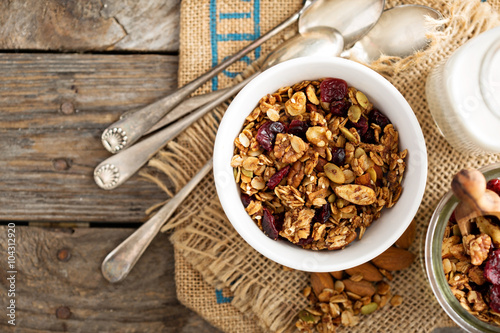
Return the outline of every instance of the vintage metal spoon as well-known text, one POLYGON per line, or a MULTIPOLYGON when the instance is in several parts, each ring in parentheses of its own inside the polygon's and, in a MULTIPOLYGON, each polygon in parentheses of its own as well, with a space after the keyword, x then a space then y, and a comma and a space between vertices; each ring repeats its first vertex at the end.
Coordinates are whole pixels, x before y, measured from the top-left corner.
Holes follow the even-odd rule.
POLYGON ((111 252, 105 258, 101 266, 101 270, 104 277, 110 282, 114 283, 123 280, 129 273, 166 221, 170 218, 177 208, 197 185, 208 173, 212 168, 212 159, 210 159, 190 181, 172 198, 151 218, 146 222, 111 252))
MULTIPOLYGON (((378 59, 383 54, 387 56, 398 56, 403 58, 412 54, 417 51, 425 49, 428 45, 430 41, 425 37, 428 31, 428 27, 426 23, 426 16, 436 19, 442 18, 441 13, 429 7, 420 5, 401 5, 385 10, 376 25, 359 41, 350 49, 343 51, 341 56, 346 58, 355 57, 359 60, 369 63, 378 59)), ((152 132, 169 124, 181 117, 189 113, 198 107, 214 99, 224 93, 224 89, 193 97, 188 99, 164 117, 147 132, 152 132)))
POLYGON ((133 144, 162 117, 185 99, 193 92, 214 76, 221 72, 243 56, 256 48, 298 20, 304 10, 308 8, 315 0, 305 0, 302 8, 270 31, 263 35, 235 54, 217 65, 210 70, 172 93, 164 98, 110 125, 103 133, 101 139, 104 146, 110 152, 115 153, 133 144))
POLYGON ((461 201, 455 209, 455 216, 462 236, 468 235, 471 230, 471 225, 470 220, 478 216, 491 215, 500 218, 500 198, 495 192, 486 189, 486 181, 484 175, 479 171, 475 169, 463 169, 453 177, 451 186, 454 193, 461 201))
MULTIPOLYGON (((104 189, 111 190, 122 184, 141 167, 168 142, 209 111, 213 110, 217 106, 238 91, 259 73, 260 71, 229 89, 214 100, 169 126, 153 134, 136 144, 105 160, 96 167, 94 173, 94 178, 97 185, 104 189)), ((298 35, 285 42, 273 52, 269 54, 265 61, 262 70, 283 61, 309 55, 319 55, 334 56, 339 54, 343 49, 343 43, 342 36, 332 28, 320 27, 310 30, 302 35, 298 35)))
POLYGON ((390 56, 398 56, 403 58, 410 55, 419 50, 423 50, 428 46, 429 42, 426 35, 429 31, 426 17, 430 17, 434 19, 438 19, 442 18, 441 13, 429 7, 420 5, 401 5, 385 10, 376 25, 361 39, 349 50, 342 53, 342 56, 349 57, 353 56, 366 63, 370 63, 378 58, 383 54, 390 56))
POLYGON ((322 26, 328 26, 336 29, 342 34, 347 43, 352 44, 368 31, 377 21, 382 12, 385 0, 306 0, 302 9, 275 28, 223 63, 219 64, 210 71, 172 93, 168 96, 119 120, 107 128, 103 133, 101 139, 104 146, 108 151, 115 153, 132 145, 164 116, 196 89, 242 56, 247 53, 299 19, 299 30, 301 34, 315 27, 322 26))
MULTIPOLYGON (((412 54, 417 51, 425 49, 428 45, 429 41, 426 36, 429 28, 426 22, 426 16, 436 19, 442 18, 441 13, 429 7, 420 5, 401 5, 385 10, 380 18, 373 28, 359 41, 355 43, 353 47, 342 52, 341 56, 347 58, 354 57, 366 63, 370 63, 378 59, 383 54, 389 56, 398 56, 403 58, 412 54)), ((177 108, 160 120, 157 124, 152 127, 150 131, 159 129, 193 110, 195 106, 200 106, 221 94, 223 90, 213 92, 194 97, 181 104, 183 107, 177 108)), ((301 19, 308 16, 303 15, 301 19)), ((352 37, 351 41, 356 41, 352 37)), ((317 5, 315 3, 312 8, 317 5)), ((375 22, 373 18, 371 22, 375 22)))

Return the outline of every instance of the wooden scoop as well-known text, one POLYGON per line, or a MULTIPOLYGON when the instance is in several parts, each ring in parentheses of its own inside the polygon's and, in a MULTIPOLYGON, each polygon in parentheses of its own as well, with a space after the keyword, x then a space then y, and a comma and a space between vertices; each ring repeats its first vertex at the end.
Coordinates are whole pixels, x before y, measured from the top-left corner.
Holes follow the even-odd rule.
POLYGON ((476 217, 486 215, 491 215, 500 218, 500 198, 495 192, 486 189, 486 180, 482 173, 475 169, 463 169, 454 176, 451 186, 454 193, 461 201, 457 206, 455 210, 455 216, 462 236, 470 234, 471 224, 470 220, 476 217))

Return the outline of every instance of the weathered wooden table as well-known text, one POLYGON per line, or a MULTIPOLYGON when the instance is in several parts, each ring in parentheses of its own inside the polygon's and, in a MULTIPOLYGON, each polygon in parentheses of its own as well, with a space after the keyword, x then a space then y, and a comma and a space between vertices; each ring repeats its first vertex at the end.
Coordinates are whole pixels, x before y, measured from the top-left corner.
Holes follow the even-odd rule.
POLYGON ((177 83, 178 53, 179 0, 92 0, 84 1, 36 0, 8 1, 0 1, 0 225, 0 276, 1 332, 219 332, 197 315, 180 304, 175 293, 173 249, 166 235, 159 235, 125 281, 116 285, 108 283, 100 274, 100 264, 107 254, 146 220, 145 209, 166 199, 166 195, 154 184, 135 176, 120 188, 109 192, 102 190, 95 185, 92 174, 95 166, 110 154, 100 144, 101 131, 126 111, 147 105, 175 88, 177 83))

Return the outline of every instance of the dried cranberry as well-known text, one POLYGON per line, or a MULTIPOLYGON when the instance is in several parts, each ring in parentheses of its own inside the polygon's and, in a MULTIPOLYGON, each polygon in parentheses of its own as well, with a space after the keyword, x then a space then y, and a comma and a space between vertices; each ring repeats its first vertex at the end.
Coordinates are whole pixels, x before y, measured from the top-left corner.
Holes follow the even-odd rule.
POLYGON ((267 151, 271 151, 273 146, 273 142, 275 138, 275 137, 274 133, 270 130, 270 126, 273 122, 267 122, 262 125, 261 126, 257 132, 256 137, 257 142, 267 151))
POLYGON ((306 138, 306 133, 308 129, 309 126, 308 126, 307 122, 298 120, 292 120, 288 127, 287 133, 290 134, 298 136, 304 139, 306 138))
POLYGON ((345 148, 335 147, 333 148, 332 149, 332 157, 331 162, 337 165, 338 166, 343 166, 345 163, 345 148))
POLYGON ((309 238, 305 238, 299 239, 299 242, 298 240, 297 245, 302 246, 304 246, 312 243, 313 241, 312 233, 307 237, 309 238))
POLYGON ((354 127, 357 131, 360 136, 360 137, 364 136, 368 129, 369 128, 368 123, 368 122, 365 117, 361 116, 357 123, 352 122, 349 120, 346 125, 348 127, 354 127))
POLYGON ((490 303, 489 304, 491 309, 494 311, 498 313, 500 313, 500 285, 492 285, 489 292, 490 303))
POLYGON ((269 128, 274 134, 281 133, 283 133, 285 129, 285 127, 283 123, 279 122, 272 122, 269 128))
POLYGON ((327 78, 321 82, 320 87, 321 92, 320 95, 321 101, 329 103, 335 100, 340 100, 344 98, 347 94, 348 85, 345 80, 334 78, 327 78))
POLYGON ((490 282, 495 285, 496 285, 500 284, 500 248, 499 250, 493 251, 490 255, 486 263, 484 270, 484 277, 490 282))
POLYGON ((284 177, 286 177, 290 169, 290 165, 288 165, 282 169, 274 174, 268 181, 267 183, 267 187, 272 190, 279 184, 284 177))
POLYGON ((344 99, 340 100, 331 102, 330 107, 330 113, 334 116, 339 116, 343 117, 347 116, 347 112, 351 104, 348 100, 344 99))
POLYGON ((383 129, 389 124, 391 124, 390 120, 381 112, 377 109, 373 109, 373 110, 370 115, 370 120, 374 123, 378 125, 383 129))
POLYGON ((241 193, 241 200, 245 208, 250 204, 253 199, 253 198, 245 193, 241 193))
POLYGON ((265 150, 270 151, 272 150, 277 133, 281 133, 284 132, 285 126, 280 122, 274 122, 268 121, 262 125, 257 132, 256 139, 257 141, 265 150))
POLYGON ((374 130, 372 128, 368 128, 368 129, 365 134, 361 137, 363 142, 365 143, 369 143, 373 144, 376 143, 375 134, 374 130))
POLYGON ((500 179, 493 179, 487 182, 487 189, 491 190, 498 194, 500 197, 500 179))
POLYGON ((274 215, 275 221, 275 225, 277 230, 280 231, 282 230, 284 222, 285 214, 285 212, 282 212, 282 213, 274 215))
POLYGON ((275 219, 273 215, 271 214, 267 208, 263 207, 262 227, 265 234, 270 238, 274 240, 278 239, 279 232, 277 228, 276 229, 275 219))
POLYGON ((315 215, 313 219, 314 222, 325 223, 327 222, 331 215, 331 208, 329 203, 328 203, 319 208, 320 209, 316 209, 315 215))

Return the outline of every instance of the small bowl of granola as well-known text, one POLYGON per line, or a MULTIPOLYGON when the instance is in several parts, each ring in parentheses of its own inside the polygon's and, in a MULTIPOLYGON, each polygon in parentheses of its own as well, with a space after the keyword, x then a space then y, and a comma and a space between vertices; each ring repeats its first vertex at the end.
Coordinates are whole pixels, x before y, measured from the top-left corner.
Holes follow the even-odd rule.
POLYGON ((328 272, 355 267, 372 259, 393 245, 410 224, 419 206, 425 189, 427 170, 427 157, 425 144, 421 129, 411 108, 396 88, 380 75, 363 65, 341 58, 307 57, 284 62, 265 71, 249 83, 234 99, 225 114, 219 127, 214 149, 214 173, 217 192, 224 211, 237 232, 256 250, 270 259, 285 266, 303 271, 328 272))
MULTIPOLYGON (((468 332, 500 332, 500 220, 493 216, 478 216, 470 220, 470 231, 464 231, 468 235, 463 236, 455 215, 455 210, 459 203, 459 199, 450 191, 446 193, 438 204, 431 219, 427 232, 425 244, 425 262, 427 274, 431 287, 438 301, 447 314, 460 326, 468 332)), ((500 162, 479 169, 486 179, 486 188, 495 192, 500 196, 500 162)))

